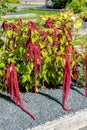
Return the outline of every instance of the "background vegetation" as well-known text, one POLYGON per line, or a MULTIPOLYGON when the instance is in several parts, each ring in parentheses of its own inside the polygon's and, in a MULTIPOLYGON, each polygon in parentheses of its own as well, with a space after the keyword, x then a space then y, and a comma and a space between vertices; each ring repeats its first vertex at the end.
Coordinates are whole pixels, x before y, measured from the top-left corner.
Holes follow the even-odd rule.
POLYGON ((20 0, 6 0, 10 3, 20 3, 20 0))
POLYGON ((52 0, 54 4, 54 8, 62 9, 63 8, 68 8, 72 10, 76 13, 80 13, 82 11, 87 10, 86 8, 87 6, 87 0, 52 0))

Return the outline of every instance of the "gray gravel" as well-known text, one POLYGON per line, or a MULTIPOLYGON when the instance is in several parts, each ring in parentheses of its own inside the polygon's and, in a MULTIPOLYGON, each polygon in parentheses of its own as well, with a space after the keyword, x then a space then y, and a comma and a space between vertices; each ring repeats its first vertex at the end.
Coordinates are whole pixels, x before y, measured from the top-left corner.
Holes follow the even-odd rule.
POLYGON ((0 93, 0 130, 27 130, 28 128, 32 128, 36 126, 40 125, 52 120, 60 118, 66 115, 74 113, 79 110, 87 108, 87 99, 84 95, 84 89, 82 88, 78 88, 73 86, 72 85, 71 90, 68 100, 67 105, 69 107, 74 107, 75 109, 75 110, 71 112, 67 112, 62 109, 62 93, 61 88, 59 89, 49 89, 45 90, 42 88, 41 92, 35 95, 34 93, 23 93, 21 94, 22 98, 22 100, 27 109, 32 112, 32 113, 36 115, 37 119, 38 120, 34 120, 28 115, 21 110, 20 107, 16 106, 10 99, 9 94, 8 94, 5 92, 4 91, 1 95, 0 93))

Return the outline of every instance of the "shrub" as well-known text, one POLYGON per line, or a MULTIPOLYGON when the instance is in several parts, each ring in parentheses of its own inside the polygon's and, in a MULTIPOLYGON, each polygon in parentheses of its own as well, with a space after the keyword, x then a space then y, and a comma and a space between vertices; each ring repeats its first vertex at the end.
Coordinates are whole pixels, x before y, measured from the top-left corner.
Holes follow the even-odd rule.
POLYGON ((52 0, 54 4, 54 8, 62 9, 63 8, 67 8, 67 7, 72 10, 73 10, 74 13, 79 13, 85 10, 86 10, 87 4, 87 0, 52 0))
MULTIPOLYGON (((74 45, 72 34, 72 26, 66 21, 65 21, 58 27, 57 28, 55 22, 52 18, 48 18, 42 27, 38 25, 32 21, 24 22, 20 19, 15 23, 9 23, 8 21, 4 21, 2 25, 2 29, 0 33, 0 45, 1 43, 0 50, 0 90, 3 90, 3 87, 7 87, 8 91, 11 94, 12 98, 19 95, 19 89, 17 93, 17 88, 19 83, 20 89, 25 89, 26 91, 30 91, 32 90, 36 92, 40 90, 41 86, 57 87, 57 85, 63 82, 63 88, 62 86, 63 96, 63 108, 66 110, 73 110, 71 109, 73 108, 69 109, 66 107, 66 103, 70 89, 70 87, 71 81, 76 82, 78 82, 78 78, 79 80, 84 77, 84 81, 86 88, 85 91, 87 96, 87 85, 86 87, 87 80, 87 53, 85 52, 79 52, 75 49, 73 43, 74 45), (78 70, 78 66, 82 67, 82 71, 81 73, 78 70), (5 76, 3 81, 3 71, 5 76), (86 63, 86 67, 84 64, 81 63, 86 63), (16 82, 13 81, 16 79, 16 82), (10 79, 14 78, 14 80, 10 79), (5 84, 4 82, 5 79, 5 84)), ((18 105, 22 105, 19 98, 17 99, 16 104, 21 103, 18 105)), ((20 107, 24 110, 23 106, 20 107)))
POLYGON ((83 12, 82 12, 80 16, 81 16, 81 18, 85 21, 87 21, 87 11, 83 12))
POLYGON ((60 9, 65 8, 68 1, 72 1, 70 0, 52 0, 54 4, 54 6, 52 7, 60 9))
POLYGON ((79 13, 85 10, 86 10, 87 4, 87 0, 77 0, 79 1, 75 0, 71 0, 73 1, 69 3, 67 3, 67 7, 72 10, 73 10, 74 13, 79 13))

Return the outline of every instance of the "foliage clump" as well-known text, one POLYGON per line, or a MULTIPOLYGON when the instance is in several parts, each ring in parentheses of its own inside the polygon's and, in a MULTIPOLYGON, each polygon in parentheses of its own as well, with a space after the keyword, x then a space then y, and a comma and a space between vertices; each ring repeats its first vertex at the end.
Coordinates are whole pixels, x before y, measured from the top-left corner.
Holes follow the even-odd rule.
POLYGON ((75 13, 79 13, 85 10, 87 10, 86 7, 87 9, 87 0, 52 0, 54 4, 54 8, 61 9, 68 8, 74 12, 75 13))

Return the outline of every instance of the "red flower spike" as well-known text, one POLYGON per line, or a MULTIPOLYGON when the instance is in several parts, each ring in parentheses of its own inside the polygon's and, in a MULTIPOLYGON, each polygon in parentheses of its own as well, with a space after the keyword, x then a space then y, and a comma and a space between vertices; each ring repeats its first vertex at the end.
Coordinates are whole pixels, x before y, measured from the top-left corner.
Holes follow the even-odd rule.
POLYGON ((71 48, 70 45, 67 45, 65 48, 67 53, 70 53, 71 52, 71 48))
POLYGON ((27 46, 27 51, 25 55, 27 59, 27 62, 28 60, 31 64, 33 61, 34 65, 34 86, 35 94, 37 90, 36 89, 37 86, 36 85, 37 74, 38 66, 40 67, 40 72, 42 68, 41 64, 42 66, 42 60, 41 56, 40 47, 38 43, 39 42, 34 42, 36 43, 31 44, 33 43, 28 43, 27 46))
POLYGON ((20 26, 22 25, 22 19, 20 18, 19 17, 17 25, 20 26))
POLYGON ((70 28, 68 26, 67 30, 71 40, 72 40, 72 33, 70 28))
POLYGON ((85 94, 87 97, 87 52, 85 55, 85 59, 86 71, 86 83, 85 94))
POLYGON ((33 30, 37 30, 38 29, 36 25, 33 21, 29 21, 28 24, 28 30, 29 32, 33 30))
POLYGON ((54 29, 53 33, 53 37, 54 41, 53 42, 53 46, 56 46, 58 42, 57 34, 58 30, 56 29, 54 29))
POLYGON ((8 22, 6 21, 5 20, 2 24, 2 28, 4 29, 8 29, 8 22))
POLYGON ((45 27, 48 28, 55 28, 55 26, 52 19, 50 18, 48 18, 45 23, 45 27))
POLYGON ((18 29, 16 25, 17 24, 11 23, 9 25, 9 29, 15 31, 17 33, 18 33, 18 29))
POLYGON ((18 83, 17 74, 16 69, 14 65, 14 63, 10 63, 8 66, 8 68, 4 70, 4 78, 7 92, 10 93, 12 101, 13 101, 18 105, 19 105, 22 110, 28 114, 35 120, 35 117, 32 113, 28 112, 28 111, 24 106, 22 102, 19 88, 18 83))
POLYGON ((68 55, 65 56, 66 62, 64 68, 64 76, 62 89, 63 95, 63 109, 67 111, 73 110, 73 108, 67 108, 66 105, 67 100, 70 90, 71 80, 70 67, 70 56, 68 55))

